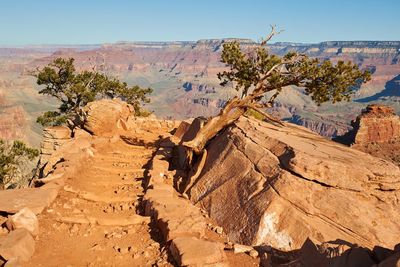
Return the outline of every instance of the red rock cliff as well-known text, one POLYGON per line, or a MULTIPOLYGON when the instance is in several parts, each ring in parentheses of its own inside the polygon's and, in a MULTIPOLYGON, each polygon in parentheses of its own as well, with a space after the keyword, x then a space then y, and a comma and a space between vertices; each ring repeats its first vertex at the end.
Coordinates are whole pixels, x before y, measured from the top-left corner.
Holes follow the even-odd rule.
POLYGON ((384 105, 370 104, 352 123, 353 129, 343 136, 338 138, 337 141, 348 144, 359 145, 366 145, 372 143, 383 143, 392 142, 400 138, 400 118, 394 112, 393 108, 384 105))

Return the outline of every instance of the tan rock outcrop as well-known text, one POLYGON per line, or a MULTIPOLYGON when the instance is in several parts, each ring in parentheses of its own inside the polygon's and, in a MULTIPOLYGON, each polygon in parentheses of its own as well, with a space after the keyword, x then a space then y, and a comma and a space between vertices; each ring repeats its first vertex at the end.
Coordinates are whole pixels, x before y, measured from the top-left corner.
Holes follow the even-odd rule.
POLYGON ((128 104, 118 99, 104 99, 90 103, 84 107, 80 118, 79 118, 82 128, 86 130, 92 134, 98 136, 113 136, 117 129, 123 128, 128 118, 132 112, 132 107, 128 104))
POLYGON ((342 136, 335 138, 334 140, 351 146, 351 147, 370 154, 377 157, 392 161, 400 167, 400 117, 396 115, 392 107, 381 105, 369 105, 357 118, 356 120, 352 122, 353 129, 342 136))
POLYGON ((68 127, 62 126, 56 126, 52 127, 48 127, 43 130, 43 140, 41 146, 41 163, 46 162, 50 156, 58 150, 58 148, 71 139, 71 131, 68 127))
POLYGON ((393 108, 388 106, 371 104, 373 105, 368 105, 366 109, 358 116, 356 120, 352 122, 353 130, 346 134, 347 142, 351 144, 356 144, 361 145, 371 143, 383 143, 396 140, 396 139, 400 138, 400 117, 395 114, 393 108))
POLYGON ((400 169, 391 163, 325 139, 301 127, 288 124, 282 128, 266 123, 242 118, 234 125, 215 138, 209 145, 207 160, 202 173, 190 190, 191 200, 207 210, 211 218, 224 228, 231 240, 248 245, 260 245, 265 244, 281 250, 299 249, 308 237, 319 242, 341 239, 367 247, 377 245, 392 247, 397 244, 400 233, 400 227, 398 223, 400 205, 397 201, 400 197, 400 169))

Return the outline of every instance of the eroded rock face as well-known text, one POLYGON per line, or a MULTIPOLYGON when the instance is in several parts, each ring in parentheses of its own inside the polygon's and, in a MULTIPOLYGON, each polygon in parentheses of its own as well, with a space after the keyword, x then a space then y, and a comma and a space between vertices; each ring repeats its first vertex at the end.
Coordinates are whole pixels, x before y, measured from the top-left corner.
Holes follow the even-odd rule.
POLYGON ((59 149, 58 148, 71 139, 71 131, 68 127, 64 126, 56 126, 52 127, 48 127, 43 130, 43 141, 41 145, 41 161, 45 162, 48 158, 50 156, 55 152, 59 149))
POLYGON ((86 130, 92 134, 98 136, 112 136, 116 131, 118 129, 124 128, 125 123, 132 112, 132 107, 128 104, 118 99, 104 99, 90 103, 84 107, 81 120, 82 128, 86 130))
POLYGON ((388 142, 400 138, 400 118, 394 112, 393 108, 388 106, 380 105, 374 105, 368 105, 366 109, 358 116, 356 120, 352 122, 353 130, 347 133, 348 143, 361 144, 361 145, 371 143, 371 142, 380 143, 388 142))
POLYGON ((376 245, 391 247, 398 243, 400 228, 398 221, 400 206, 398 200, 400 196, 400 169, 391 163, 325 139, 301 127, 289 124, 282 127, 243 118, 212 141, 208 147, 207 161, 202 173, 191 189, 191 200, 201 205, 219 225, 223 226, 232 241, 252 245, 266 244, 278 249, 287 250, 299 249, 307 238, 322 242, 340 239, 368 247, 376 245))
POLYGON ((356 120, 352 122, 353 129, 348 132, 344 135, 336 138, 334 140, 351 146, 351 147, 370 154, 377 157, 389 160, 400 166, 400 117, 396 115, 392 107, 381 105, 369 105, 357 118, 356 120))

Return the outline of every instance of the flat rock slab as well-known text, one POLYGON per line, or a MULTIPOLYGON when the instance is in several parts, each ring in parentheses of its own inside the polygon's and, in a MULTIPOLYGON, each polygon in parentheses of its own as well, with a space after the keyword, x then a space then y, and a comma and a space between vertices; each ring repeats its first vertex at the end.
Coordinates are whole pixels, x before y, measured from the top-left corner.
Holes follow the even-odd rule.
POLYGON ((57 197, 58 191, 56 188, 49 188, 45 189, 37 188, 25 188, 21 189, 1 190, 0 193, 0 211, 13 214, 17 212, 26 207, 28 208, 37 215, 41 213, 45 207, 49 206, 53 200, 57 197))
POLYGON ((109 218, 101 218, 90 216, 80 215, 75 216, 63 217, 57 220, 60 222, 75 224, 96 224, 104 226, 124 226, 142 224, 149 224, 151 219, 149 218, 151 217, 146 217, 138 215, 132 215, 127 217, 109 218))
POLYGON ((11 231, 8 235, 0 237, 0 257, 6 260, 8 260, 16 258, 22 261, 28 261, 34 253, 35 249, 35 242, 28 230, 24 229, 18 229, 14 231, 11 231))
POLYGON ((219 243, 203 240, 192 237, 181 237, 173 240, 170 246, 170 251, 172 255, 177 262, 179 266, 225 266, 227 258, 223 249, 223 245, 219 243))

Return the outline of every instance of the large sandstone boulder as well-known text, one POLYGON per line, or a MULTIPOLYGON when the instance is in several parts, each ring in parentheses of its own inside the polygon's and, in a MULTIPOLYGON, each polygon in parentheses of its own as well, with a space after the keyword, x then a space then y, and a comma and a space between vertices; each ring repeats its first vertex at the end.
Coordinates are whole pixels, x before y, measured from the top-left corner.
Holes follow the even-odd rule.
POLYGON ((218 224, 224 227, 231 240, 250 245, 260 245, 265 244, 281 250, 299 249, 308 237, 319 243, 339 239, 371 248, 375 245, 392 247, 399 242, 400 226, 398 222, 400 218, 400 169, 391 163, 325 139, 299 126, 287 124, 283 128, 266 123, 242 118, 238 122, 218 136, 209 144, 207 161, 201 175, 191 188, 190 195, 192 201, 202 206, 218 224))
POLYGON ((80 120, 83 128, 92 134, 98 136, 112 136, 118 128, 119 129, 124 128, 126 122, 128 118, 132 112, 132 107, 128 104, 118 99, 103 99, 98 101, 92 102, 87 105, 83 109, 80 120))

